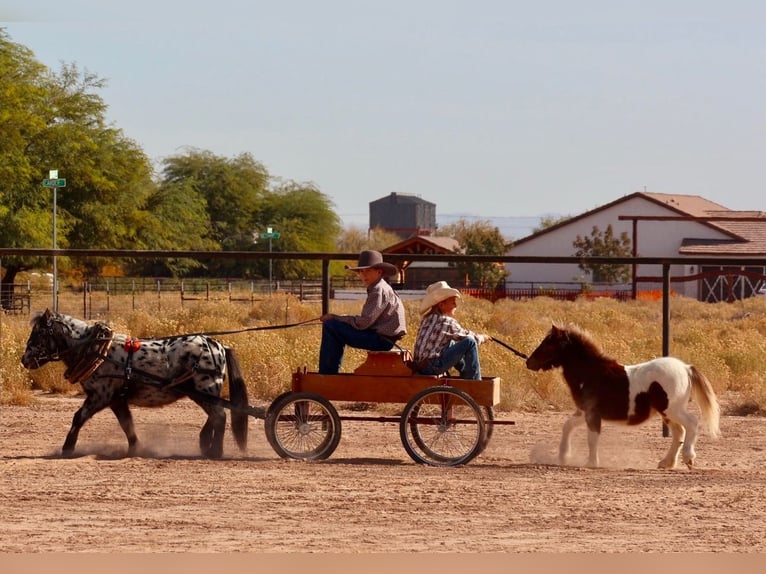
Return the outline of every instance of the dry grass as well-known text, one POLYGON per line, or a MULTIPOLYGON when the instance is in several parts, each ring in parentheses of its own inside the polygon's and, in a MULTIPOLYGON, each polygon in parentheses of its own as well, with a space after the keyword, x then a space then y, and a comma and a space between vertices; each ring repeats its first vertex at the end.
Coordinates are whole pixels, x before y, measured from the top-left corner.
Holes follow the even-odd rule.
MULTIPOLYGON (((553 323, 574 323, 590 331, 606 352, 624 364, 636 363, 662 355, 662 302, 642 300, 622 303, 609 299, 568 302, 539 298, 525 302, 501 301, 494 304, 482 300, 466 299, 457 312, 462 324, 476 331, 488 333, 524 353, 531 353, 553 323)), ((676 297, 671 300, 670 353, 696 365, 710 378, 718 394, 726 394, 729 412, 764 413, 766 404, 766 298, 734 303, 709 304, 676 297)), ((251 303, 196 301, 182 305, 178 299, 146 295, 139 299, 111 297, 108 314, 91 316, 109 321, 114 330, 142 338, 197 332, 216 332, 295 323, 320 317, 320 303, 303 303, 291 296, 276 295, 251 303)), ((316 369, 320 336, 319 323, 304 326, 221 335, 217 337, 237 350, 253 401, 269 401, 289 387, 292 372, 299 368, 316 369)), ((527 371, 522 360, 500 345, 488 342, 481 350, 483 373, 503 379, 501 410, 570 409, 571 399, 558 371, 542 373, 527 371)), ((19 364, 29 331, 29 316, 3 316, 0 334, 0 404, 24 404, 33 401, 33 390, 69 394, 78 391, 63 379, 63 364, 52 364, 31 372, 19 364)), ((416 302, 407 302, 409 331, 401 346, 413 349, 418 317, 416 302)), ((59 311, 83 318, 83 301, 71 295, 71 300, 61 297, 59 311)), ((332 312, 356 314, 362 302, 331 302, 332 312)), ((363 353, 350 348, 344 360, 344 370, 351 371, 364 359, 363 353)), ((47 301, 33 301, 33 309, 44 310, 47 301)))

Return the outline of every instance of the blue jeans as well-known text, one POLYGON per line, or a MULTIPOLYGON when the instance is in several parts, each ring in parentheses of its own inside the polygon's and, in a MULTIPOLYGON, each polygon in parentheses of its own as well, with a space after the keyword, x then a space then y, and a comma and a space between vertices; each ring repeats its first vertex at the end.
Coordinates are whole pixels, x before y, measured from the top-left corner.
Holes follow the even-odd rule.
POLYGON ((371 330, 360 330, 347 323, 334 319, 329 319, 322 324, 322 335, 319 358, 319 374, 338 374, 346 346, 373 351, 390 351, 394 345, 394 341, 386 338, 371 330))
POLYGON ((469 336, 460 340, 451 342, 448 346, 443 349, 440 356, 429 361, 417 370, 421 373, 429 375, 439 375, 445 373, 451 368, 455 367, 458 370, 460 378, 477 380, 481 380, 481 372, 478 351, 478 345, 474 336, 469 336))

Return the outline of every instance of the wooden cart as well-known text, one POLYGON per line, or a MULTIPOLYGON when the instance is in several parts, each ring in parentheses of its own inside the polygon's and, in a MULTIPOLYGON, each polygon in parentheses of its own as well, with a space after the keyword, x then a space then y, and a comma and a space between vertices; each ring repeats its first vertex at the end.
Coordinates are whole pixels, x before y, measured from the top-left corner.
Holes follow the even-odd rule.
POLYGON ((410 457, 417 462, 435 466, 453 466, 467 463, 486 449, 495 424, 514 424, 514 421, 494 421, 493 409, 500 399, 500 378, 487 376, 481 380, 471 380, 414 374, 405 361, 405 351, 384 352, 368 352, 367 360, 352 373, 327 375, 300 369, 293 374, 291 390, 277 397, 268 408, 265 420, 265 431, 268 442, 281 457, 304 460, 320 460, 328 458, 338 446, 341 436, 341 420, 353 421, 398 422, 403 446, 410 457), (400 403, 406 405, 400 417, 380 416, 340 416, 331 401, 375 403, 400 403))

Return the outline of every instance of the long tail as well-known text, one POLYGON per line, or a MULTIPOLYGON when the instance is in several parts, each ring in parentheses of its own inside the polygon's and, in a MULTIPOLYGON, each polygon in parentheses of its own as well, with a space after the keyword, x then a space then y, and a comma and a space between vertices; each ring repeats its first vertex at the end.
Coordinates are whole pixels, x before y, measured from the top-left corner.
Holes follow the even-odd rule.
POLYGON ((231 412, 231 421, 232 431, 240 450, 244 451, 247 446, 248 424, 249 415, 246 413, 244 408, 248 406, 248 398, 246 386, 239 361, 234 350, 226 346, 225 351, 228 371, 229 393, 230 400, 234 407, 231 412))
POLYGON ((720 416, 720 406, 710 380, 691 364, 689 371, 692 388, 692 393, 699 406, 701 414, 711 437, 716 438, 720 436, 720 430, 719 426, 720 416))

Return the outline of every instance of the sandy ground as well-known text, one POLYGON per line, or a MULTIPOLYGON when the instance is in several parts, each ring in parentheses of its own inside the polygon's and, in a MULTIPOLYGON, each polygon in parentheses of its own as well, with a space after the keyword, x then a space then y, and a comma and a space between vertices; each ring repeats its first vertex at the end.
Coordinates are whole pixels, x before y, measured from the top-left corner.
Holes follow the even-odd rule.
MULTIPOLYGON (((202 411, 187 399, 163 409, 133 409, 142 448, 138 457, 125 458, 126 442, 110 410, 100 413, 83 427, 75 458, 61 458, 58 451, 81 399, 40 396, 36 406, 4 407, 0 411, 0 553, 99 552, 264 552, 281 553, 546 552, 550 553, 705 552, 750 553, 766 551, 766 418, 723 416, 721 440, 700 439, 696 469, 659 470, 655 467, 668 445, 658 421, 636 428, 606 425, 601 441, 602 469, 557 466, 555 454, 565 412, 500 414, 498 418, 517 422, 512 426, 498 426, 485 453, 464 467, 437 468, 414 464, 401 445, 397 424, 344 421, 341 444, 329 460, 313 463, 281 460, 265 440, 262 421, 251 418, 249 451, 241 455, 228 432, 224 460, 204 460, 197 455, 197 434, 204 418, 202 411)), ((577 460, 585 461, 585 435, 581 429, 574 434, 577 460)))

